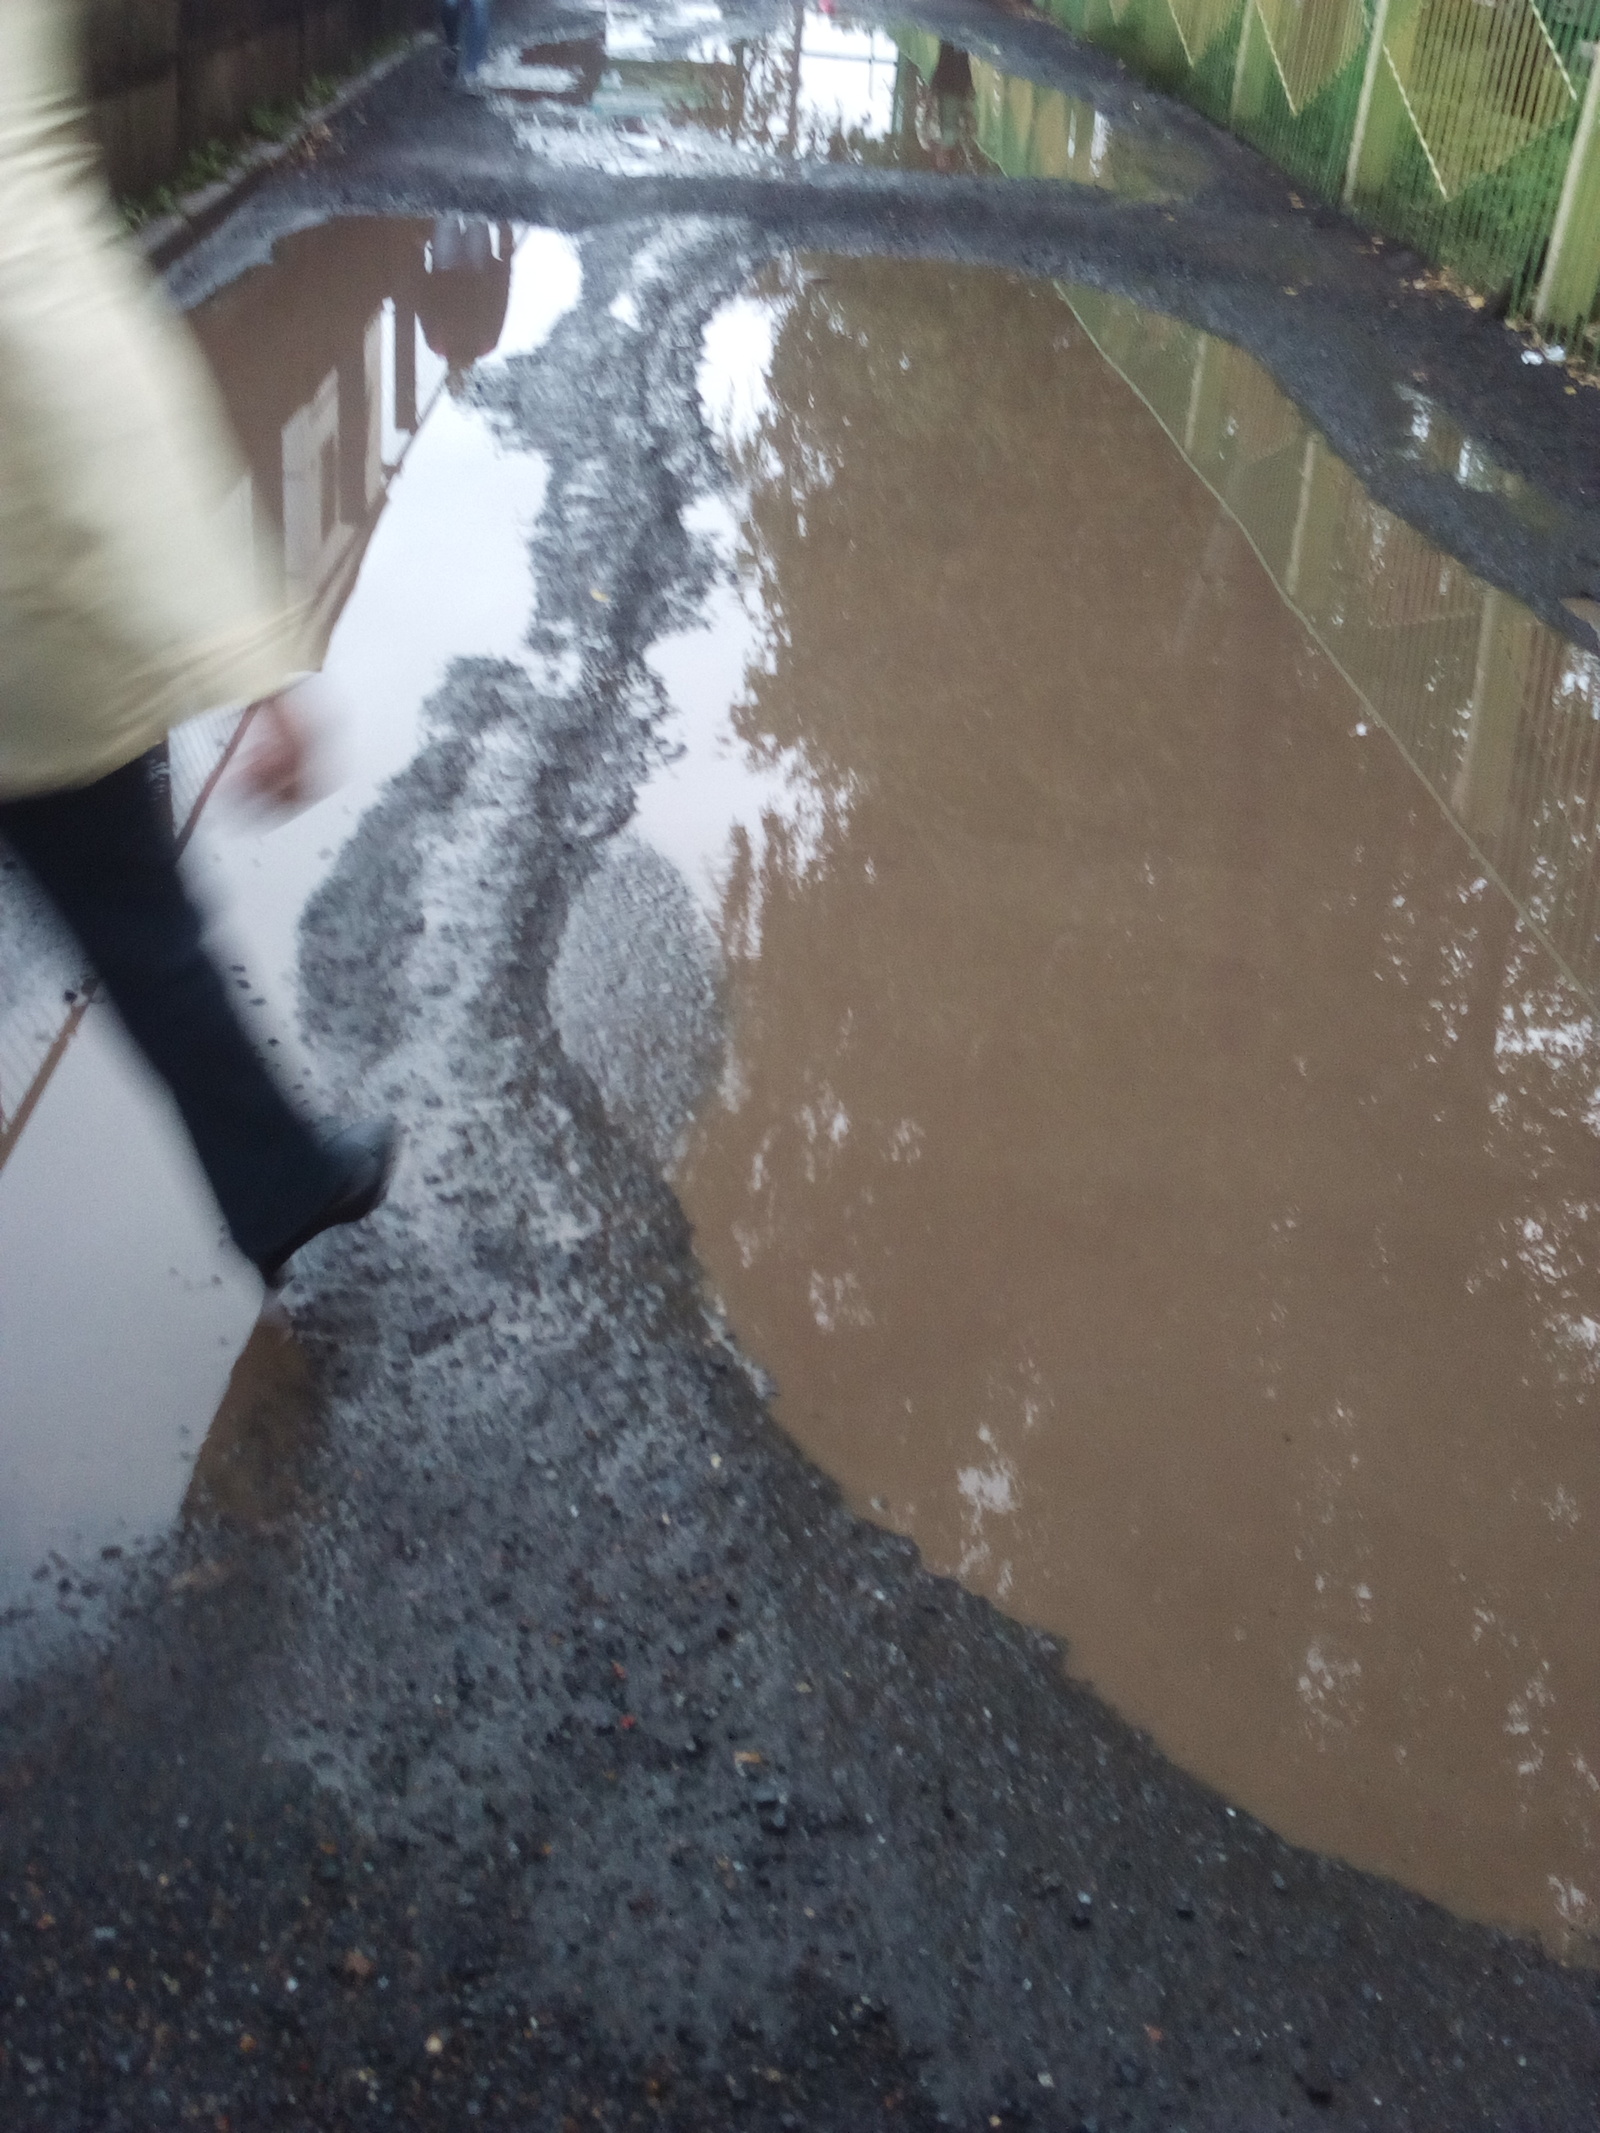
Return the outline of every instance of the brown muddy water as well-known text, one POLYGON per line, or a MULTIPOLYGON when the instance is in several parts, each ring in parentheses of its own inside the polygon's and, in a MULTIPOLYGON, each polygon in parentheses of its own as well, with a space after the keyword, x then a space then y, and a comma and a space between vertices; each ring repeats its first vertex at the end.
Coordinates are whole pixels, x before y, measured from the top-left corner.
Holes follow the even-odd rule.
POLYGON ((733 506, 706 509, 729 579, 709 626, 658 648, 683 750, 644 796, 636 829, 692 882, 720 951, 729 1035, 721 1082, 681 1140, 674 1178, 735 1335, 772 1375, 779 1419, 872 1516, 914 1537, 929 1562, 1067 1639, 1069 1665, 1183 1763, 1289 1835, 1393 1875, 1468 1914, 1534 1928, 1573 1955, 1594 1950, 1600 1805, 1596 1192, 1600 1043, 1569 964, 1588 982, 1599 668, 1375 506, 1248 358, 1122 301, 972 270, 806 261, 722 313, 708 337, 704 393, 738 482, 733 506))

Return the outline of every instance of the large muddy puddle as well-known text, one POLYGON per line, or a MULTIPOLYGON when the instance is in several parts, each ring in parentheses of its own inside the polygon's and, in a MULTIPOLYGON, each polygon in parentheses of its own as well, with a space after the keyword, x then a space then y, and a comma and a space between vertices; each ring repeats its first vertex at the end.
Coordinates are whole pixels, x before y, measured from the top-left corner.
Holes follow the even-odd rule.
MULTIPOLYGON (((171 743, 175 817, 190 830, 188 858, 247 1017, 311 1109, 332 1110, 294 1016, 299 915, 381 785, 416 752, 424 702, 456 656, 522 657, 532 598, 526 535, 544 499, 544 461, 508 450, 462 392, 472 366, 538 345, 579 293, 577 252, 556 234, 473 223, 347 222, 297 236, 194 319, 242 439, 249 475, 229 505, 252 524, 265 577, 311 603, 341 715, 327 738, 330 796, 287 823, 268 828, 243 817, 216 776, 237 722, 212 717, 180 730, 171 743)), ((99 1556, 163 1531, 181 1506, 276 1516, 289 1481, 262 1446, 305 1441, 307 1389, 274 1319, 257 1328, 261 1284, 232 1252, 174 1116, 102 1005, 86 1006, 82 975, 10 868, 0 881, 0 1609, 75 1608, 93 1593, 99 1556)))
POLYGON ((1288 1834, 1395 1876, 1472 1915, 1534 1927, 1573 1952, 1595 1944, 1600 1790, 1596 1207, 1600 1050, 1591 1016, 1600 666, 1384 512, 1242 353, 1118 298, 938 266, 810 260, 779 272, 712 323, 702 386, 736 486, 700 514, 726 570, 706 626, 656 647, 680 748, 643 796, 634 835, 682 870, 718 947, 728 1037, 719 1082, 679 1139, 674 1177, 734 1333, 772 1376, 780 1420, 872 1516, 913 1536, 929 1562, 1067 1639, 1070 1665, 1174 1756, 1288 1834))
MULTIPOLYGON (((574 910, 551 1004, 614 1113, 673 1174, 720 1306, 774 1383, 777 1416, 866 1512, 914 1536, 929 1562, 1067 1639, 1069 1665, 1181 1761, 1284 1831, 1580 1954, 1596 1947, 1599 1302, 1592 1239, 1600 1054, 1594 1026, 1600 666, 1383 511, 1242 353, 1118 298, 970 269, 814 258, 786 263, 711 319, 700 386, 730 480, 686 513, 715 578, 699 622, 651 649, 669 711, 634 823, 574 910)), ((250 462, 239 497, 267 572, 313 602, 346 710, 341 784, 294 823, 262 832, 212 788, 230 730, 205 721, 174 739, 174 803, 245 1010, 312 1102, 320 1092, 293 1015, 297 920, 375 794, 423 741, 425 700, 459 655, 526 661, 546 464, 502 437, 474 402, 469 373, 538 346, 582 294, 572 243, 486 224, 349 223, 298 236, 199 316, 250 462)), ((164 1104, 7 875, 0 1018, 0 1605, 76 1609, 99 1561, 180 1515, 283 1516, 316 1418, 292 1337, 233 1259, 164 1104)), ((1409 449, 1527 509, 1480 448, 1413 392, 1409 449)))

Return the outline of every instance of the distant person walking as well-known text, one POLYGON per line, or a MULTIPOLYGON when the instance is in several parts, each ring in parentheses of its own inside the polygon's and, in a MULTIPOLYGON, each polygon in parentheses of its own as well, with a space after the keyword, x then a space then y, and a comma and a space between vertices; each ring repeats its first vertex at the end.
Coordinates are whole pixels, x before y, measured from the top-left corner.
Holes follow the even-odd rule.
POLYGON ((0 0, 0 831, 77 937, 133 1039, 170 1090, 238 1248, 275 1285, 292 1255, 321 1230, 367 1215, 384 1197, 397 1136, 386 1119, 319 1134, 291 1107, 242 1030, 178 870, 170 808, 158 782, 167 730, 193 713, 230 704, 258 706, 243 775, 261 798, 290 805, 305 795, 308 743, 294 678, 305 662, 299 618, 260 604, 250 543, 229 530, 219 508, 241 477, 217 398, 196 349, 129 248, 82 136, 75 7, 64 0, 0 0))
POLYGON ((490 0, 440 0, 441 33, 446 47, 446 73, 464 90, 478 87, 480 71, 487 55, 490 21, 490 0))

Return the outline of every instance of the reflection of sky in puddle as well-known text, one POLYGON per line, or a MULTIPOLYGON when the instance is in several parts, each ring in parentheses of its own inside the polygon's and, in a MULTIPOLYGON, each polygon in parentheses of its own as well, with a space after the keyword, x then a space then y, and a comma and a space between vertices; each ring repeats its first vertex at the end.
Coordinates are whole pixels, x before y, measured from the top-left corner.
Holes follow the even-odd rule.
MULTIPOLYGON (((0 1601, 50 1548, 66 1556, 161 1529, 183 1499, 190 1465, 260 1306, 260 1288, 221 1241, 217 1216, 165 1100, 132 1056, 106 1009, 88 1013, 0 1175, 0 1568, 0 1601)), ((413 442, 396 423, 396 303, 363 304, 347 323, 348 345, 377 359, 381 454, 389 466, 404 452, 328 647, 326 666, 343 714, 333 748, 341 781, 326 799, 284 824, 261 830, 218 798, 203 814, 191 848, 192 879, 212 910, 222 958, 250 972, 253 1027, 305 1073, 294 1024, 296 931, 301 910, 383 784, 415 753, 422 704, 455 656, 518 657, 531 602, 525 536, 542 503, 546 470, 537 456, 508 454, 481 417, 439 390, 444 369, 417 332, 415 359, 422 425, 413 442)), ((577 253, 565 238, 536 230, 519 241, 498 355, 536 346, 578 295, 577 253)), ((316 234, 327 313, 340 317, 340 276, 360 263, 373 226, 350 223, 316 234)), ((281 266, 263 271, 269 327, 292 341, 306 320, 272 313, 270 291, 281 266)), ((294 239, 279 257, 305 259, 307 239, 294 239)))
MULTIPOLYGON (((800 746, 782 747, 741 731, 738 710, 752 675, 772 665, 774 616, 763 607, 761 586, 738 568, 740 519, 721 498, 705 497, 686 516, 687 526, 718 553, 722 575, 695 627, 658 640, 648 656, 672 703, 664 764, 640 791, 632 826, 637 835, 676 864, 729 952, 759 954, 762 886, 774 869, 790 880, 801 880, 822 857, 830 834, 848 812, 849 784, 833 784, 800 746)), ((742 297, 722 306, 706 330, 699 380, 703 406, 723 442, 747 451, 755 446, 770 399, 765 380, 781 306, 742 297)))
MULTIPOLYGON (((730 952, 759 953, 763 885, 773 870, 800 881, 821 858, 830 831, 848 811, 848 788, 830 789, 802 748, 768 746, 739 736, 732 712, 760 655, 761 621, 733 586, 722 586, 708 601, 702 626, 659 640, 648 655, 672 706, 665 762, 640 794, 632 826, 638 835, 677 866, 730 952)), ((700 516, 700 530, 709 531, 708 514, 700 516)))
POLYGON ((1597 1481, 1584 1417, 1600 1351, 1590 1235, 1594 1028, 1466 846, 1491 847, 1527 911, 1581 915, 1592 854, 1600 669, 1380 509, 1242 352, 1118 299, 951 271, 825 261, 773 270, 711 323, 701 397, 736 486, 695 518, 725 568, 703 623, 653 649, 675 711, 633 827, 688 878, 722 945, 730 1018, 726 1064, 673 1170, 704 1262, 740 1339, 777 1380, 779 1418, 857 1497, 982 1591, 1066 1634, 1077 1667, 1189 1764, 1299 1839, 1332 1846, 1479 1914, 1580 1936, 1594 1930, 1592 1560, 1573 1545, 1597 1481), (1142 498, 1139 541, 1106 499, 1142 498))
POLYGON ((486 78, 511 109, 522 109, 530 141, 546 154, 620 150, 648 159, 673 152, 707 152, 714 142, 746 153, 857 156, 893 142, 898 77, 904 63, 892 40, 879 30, 853 28, 823 15, 809 15, 798 40, 791 28, 740 37, 734 28, 671 38, 658 22, 645 26, 612 16, 604 38, 531 46, 515 61, 499 61, 486 78))
POLYGON ((753 155, 868 163, 913 169, 1059 178, 1142 198, 1169 197, 1198 183, 1199 166, 1180 151, 1140 140, 1082 99, 1011 77, 924 32, 858 25, 831 13, 809 12, 778 22, 720 22, 712 32, 681 16, 667 22, 611 13, 602 34, 527 47, 517 60, 499 61, 487 78, 538 154, 563 159, 652 168, 672 156, 733 163, 753 155))

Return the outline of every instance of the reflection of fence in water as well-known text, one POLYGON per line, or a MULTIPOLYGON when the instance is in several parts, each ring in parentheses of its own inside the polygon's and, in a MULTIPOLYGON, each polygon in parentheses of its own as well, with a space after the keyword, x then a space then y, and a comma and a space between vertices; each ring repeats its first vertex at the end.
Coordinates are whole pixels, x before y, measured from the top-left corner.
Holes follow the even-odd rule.
POLYGON ((15 862, 0 847, 0 1164, 6 1159, 48 1074, 71 1036, 81 1013, 84 979, 74 963, 72 951, 43 902, 15 862))
MULTIPOLYGON (((1096 345, 1143 399, 1244 532, 1282 593, 1388 731, 1527 919, 1592 1002, 1600 989, 1600 661, 1547 627, 1511 597, 1488 586, 1375 501, 1244 351, 1122 298, 1075 287, 1062 293, 1096 345)), ((1460 455, 1479 481, 1493 477, 1490 463, 1467 442, 1460 455)))

